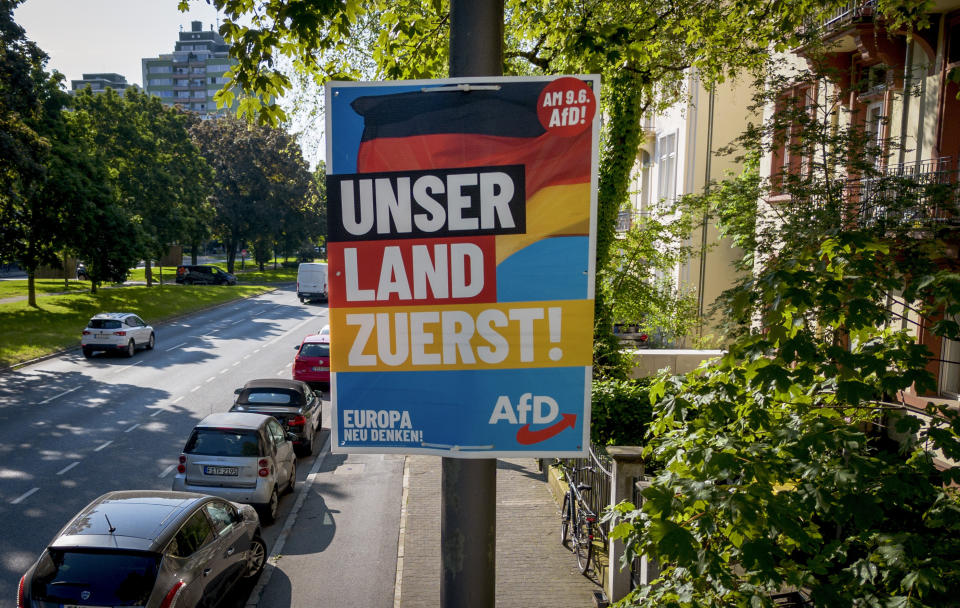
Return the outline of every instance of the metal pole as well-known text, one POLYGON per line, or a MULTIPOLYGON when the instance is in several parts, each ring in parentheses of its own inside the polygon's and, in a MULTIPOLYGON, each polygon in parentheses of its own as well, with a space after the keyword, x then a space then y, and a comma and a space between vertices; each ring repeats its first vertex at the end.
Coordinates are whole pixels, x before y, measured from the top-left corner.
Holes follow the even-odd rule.
MULTIPOLYGON (((495 604, 496 501, 496 459, 459 459, 443 457, 442 462, 441 495, 441 547, 442 575, 440 604, 442 608, 493 608, 495 604)), ((502 75, 504 0, 450 0, 450 77, 502 75)))

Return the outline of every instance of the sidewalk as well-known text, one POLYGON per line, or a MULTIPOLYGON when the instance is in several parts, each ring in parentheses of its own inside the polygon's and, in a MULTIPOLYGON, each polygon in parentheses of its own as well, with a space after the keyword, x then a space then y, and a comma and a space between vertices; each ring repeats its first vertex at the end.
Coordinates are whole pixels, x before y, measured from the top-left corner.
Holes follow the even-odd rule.
MULTIPOLYGON (((537 460, 525 458, 497 460, 496 606, 506 608, 588 608, 594 606, 593 592, 602 590, 597 581, 580 574, 572 551, 560 544, 560 526, 559 511, 547 487, 544 474, 537 471, 537 460)), ((404 503, 401 518, 401 531, 395 608, 418 608, 439 605, 441 575, 440 552, 440 484, 441 458, 434 456, 413 455, 406 458, 404 474, 404 503)))

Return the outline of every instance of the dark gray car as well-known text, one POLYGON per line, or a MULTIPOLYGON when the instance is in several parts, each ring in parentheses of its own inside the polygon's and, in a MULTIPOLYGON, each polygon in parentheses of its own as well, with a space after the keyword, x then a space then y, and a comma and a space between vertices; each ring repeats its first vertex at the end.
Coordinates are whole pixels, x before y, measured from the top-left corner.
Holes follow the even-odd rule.
POLYGON ((124 491, 105 494, 88 505, 57 534, 35 564, 30 567, 20 582, 18 606, 37 608, 69 606, 131 606, 154 608, 173 606, 213 606, 240 581, 252 579, 262 571, 266 557, 266 546, 260 535, 259 519, 253 508, 210 496, 181 492, 159 491, 124 491))
POLYGON ((281 424, 286 432, 292 434, 296 453, 300 456, 308 456, 314 452, 321 425, 322 403, 320 397, 302 380, 273 379, 249 380, 243 387, 235 390, 237 397, 230 411, 262 414, 272 416, 281 424))

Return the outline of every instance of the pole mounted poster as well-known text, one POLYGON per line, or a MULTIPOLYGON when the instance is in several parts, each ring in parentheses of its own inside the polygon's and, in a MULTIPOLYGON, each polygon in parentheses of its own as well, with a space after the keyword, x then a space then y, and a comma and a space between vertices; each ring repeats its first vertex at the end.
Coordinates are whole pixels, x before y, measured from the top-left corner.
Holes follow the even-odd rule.
POLYGON ((589 434, 595 261, 599 75, 554 77, 485 77, 372 83, 334 82, 326 85, 327 120, 328 274, 331 338, 332 443, 334 452, 427 453, 463 458, 494 458, 504 456, 565 457, 585 454, 589 434))

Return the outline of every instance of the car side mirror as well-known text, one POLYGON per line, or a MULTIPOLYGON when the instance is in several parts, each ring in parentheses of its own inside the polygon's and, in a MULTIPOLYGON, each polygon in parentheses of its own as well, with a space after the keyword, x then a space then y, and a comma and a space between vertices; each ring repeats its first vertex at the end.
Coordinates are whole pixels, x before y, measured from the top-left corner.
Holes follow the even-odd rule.
POLYGON ((243 389, 241 388, 236 388, 233 393, 238 395, 241 393, 243 389))
POLYGON ((300 346, 301 345, 295 345, 294 348, 294 350, 299 350, 300 346))
POLYGON ((288 432, 285 436, 286 440, 292 442, 296 440, 298 436, 293 433, 288 432))

